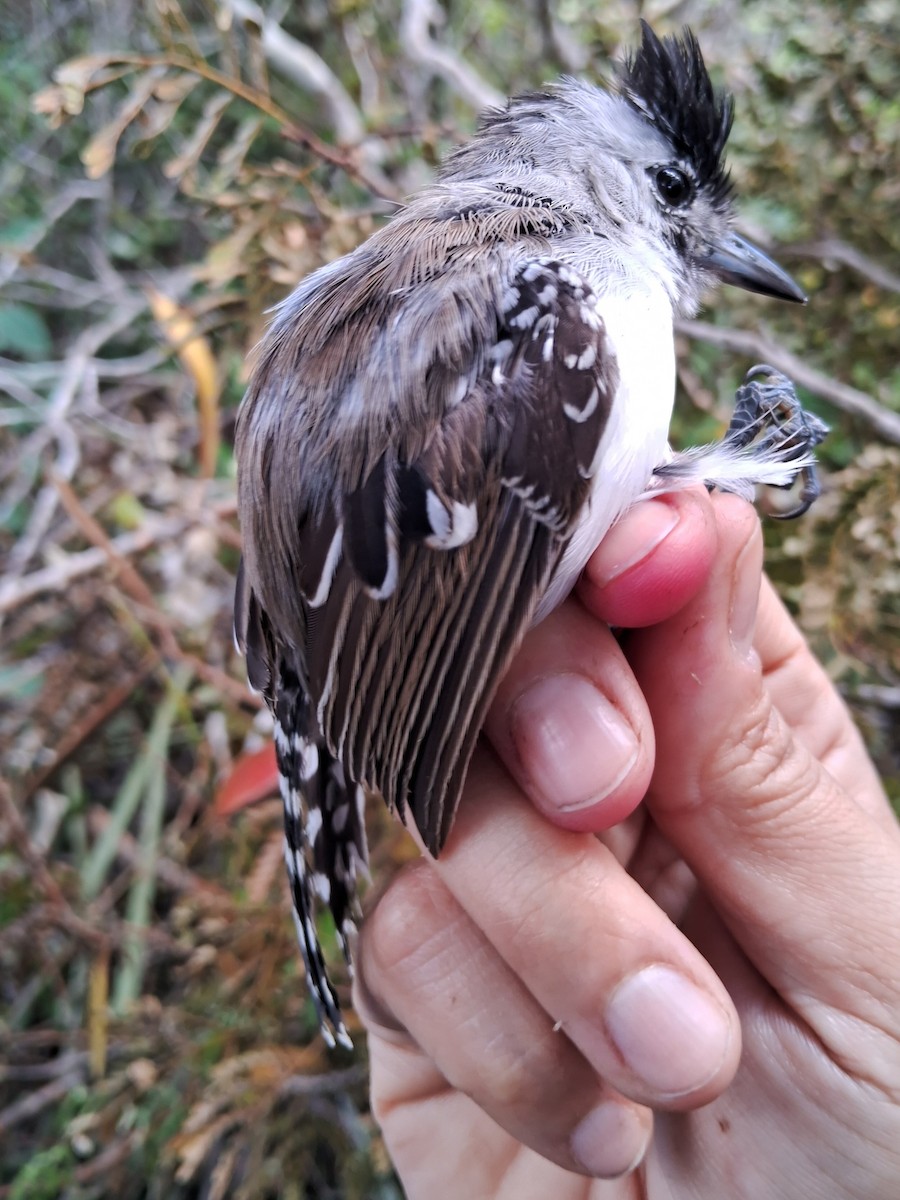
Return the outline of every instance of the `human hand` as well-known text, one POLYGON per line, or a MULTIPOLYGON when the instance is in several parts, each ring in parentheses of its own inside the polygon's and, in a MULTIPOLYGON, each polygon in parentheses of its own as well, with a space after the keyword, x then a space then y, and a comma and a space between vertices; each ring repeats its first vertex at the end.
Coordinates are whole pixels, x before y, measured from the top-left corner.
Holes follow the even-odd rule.
POLYGON ((487 728, 494 750, 479 751, 446 853, 401 871, 370 916, 361 934, 356 1002, 370 1033, 373 1106, 409 1197, 578 1200, 638 1196, 879 1198, 893 1194, 900 1171, 900 837, 882 789, 843 705, 767 583, 760 589, 761 539, 753 510, 732 498, 682 494, 644 505, 626 518, 595 554, 579 593, 529 636, 497 698, 487 728), (654 624, 629 636, 626 657, 604 623, 654 624), (656 545, 666 511, 681 519, 656 545))

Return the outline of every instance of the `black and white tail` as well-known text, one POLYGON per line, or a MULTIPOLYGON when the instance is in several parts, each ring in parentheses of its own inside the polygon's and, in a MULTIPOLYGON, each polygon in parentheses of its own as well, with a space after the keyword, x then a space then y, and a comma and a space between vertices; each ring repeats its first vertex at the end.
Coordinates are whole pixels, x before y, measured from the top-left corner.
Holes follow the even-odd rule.
POLYGON ((285 825, 285 852, 295 924, 309 984, 326 1041, 352 1047, 328 973, 315 925, 315 911, 319 904, 329 907, 334 920, 337 937, 349 967, 351 963, 349 938, 355 929, 353 918, 358 908, 356 885, 358 873, 368 871, 367 848, 364 820, 365 793, 360 785, 347 782, 343 767, 329 752, 318 735, 307 695, 295 672, 282 661, 275 710, 275 741, 285 825))
POLYGON ((330 754, 322 739, 303 682, 273 638, 270 624, 250 587, 242 561, 237 576, 234 631, 237 649, 246 656, 250 686, 265 697, 275 719, 275 743, 284 813, 285 851, 294 921, 312 995, 326 1042, 351 1047, 336 994, 329 978, 315 923, 316 911, 323 905, 330 909, 345 958, 351 967, 349 938, 355 929, 353 918, 358 906, 356 884, 359 873, 367 874, 368 860, 364 816, 365 793, 359 785, 347 782, 342 765, 330 754))

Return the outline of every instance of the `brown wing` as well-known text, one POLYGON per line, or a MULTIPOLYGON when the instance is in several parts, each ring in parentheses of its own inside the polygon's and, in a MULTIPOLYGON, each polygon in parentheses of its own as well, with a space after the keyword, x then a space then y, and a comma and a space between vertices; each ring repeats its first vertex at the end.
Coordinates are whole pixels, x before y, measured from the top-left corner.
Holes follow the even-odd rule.
MULTIPOLYGON (((379 792, 402 817, 409 810, 430 852, 437 854, 449 833, 474 743, 497 683, 529 624, 589 495, 589 478, 618 384, 617 369, 590 289, 573 269, 545 258, 519 264, 508 276, 498 321, 483 345, 471 347, 471 362, 481 366, 456 398, 452 379, 466 379, 458 364, 431 363, 421 387, 453 397, 428 433, 381 452, 357 486, 337 496, 317 490, 300 514, 293 547, 251 547, 258 574, 261 555, 282 557, 286 568, 280 585, 293 587, 290 645, 280 645, 302 680, 325 743, 351 779, 379 792)), ((252 580, 240 611, 265 617, 252 580)), ((263 640, 244 624, 243 641, 253 646, 263 640)))

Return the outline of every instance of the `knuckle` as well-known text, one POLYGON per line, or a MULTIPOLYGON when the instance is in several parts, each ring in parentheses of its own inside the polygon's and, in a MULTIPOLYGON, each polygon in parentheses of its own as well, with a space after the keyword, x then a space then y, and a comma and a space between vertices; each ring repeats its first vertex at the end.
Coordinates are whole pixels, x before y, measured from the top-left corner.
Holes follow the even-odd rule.
POLYGON ((425 947, 445 930, 450 916, 448 910, 452 902, 440 882, 425 863, 405 867, 396 875, 364 922, 360 935, 368 960, 381 971, 393 975, 410 973, 425 947))
POLYGON ((765 694, 748 710, 738 729, 727 735, 710 756, 707 778, 710 790, 726 794, 740 793, 744 805, 752 810, 771 812, 775 807, 780 811, 790 808, 799 799, 811 793, 817 787, 818 773, 814 760, 798 743, 791 730, 765 694))

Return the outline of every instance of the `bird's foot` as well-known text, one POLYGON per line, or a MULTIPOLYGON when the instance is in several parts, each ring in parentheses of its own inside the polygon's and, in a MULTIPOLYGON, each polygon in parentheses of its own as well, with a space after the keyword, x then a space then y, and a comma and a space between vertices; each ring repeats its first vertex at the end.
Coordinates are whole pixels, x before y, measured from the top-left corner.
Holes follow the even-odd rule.
POLYGON ((736 394, 736 407, 727 433, 720 443, 680 454, 654 471, 655 483, 664 487, 674 482, 699 482, 755 500, 766 514, 783 520, 804 514, 821 491, 813 451, 829 432, 825 422, 802 407, 791 382, 784 374, 765 364, 752 367, 736 394))

